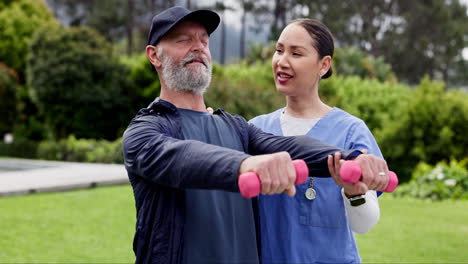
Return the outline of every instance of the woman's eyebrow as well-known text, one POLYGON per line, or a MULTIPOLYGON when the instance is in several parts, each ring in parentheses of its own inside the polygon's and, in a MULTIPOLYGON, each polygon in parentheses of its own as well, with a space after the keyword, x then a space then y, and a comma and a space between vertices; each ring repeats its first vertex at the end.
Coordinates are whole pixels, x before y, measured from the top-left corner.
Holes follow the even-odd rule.
POLYGON ((299 45, 291 45, 290 48, 293 49, 302 49, 307 50, 307 48, 303 46, 299 45))

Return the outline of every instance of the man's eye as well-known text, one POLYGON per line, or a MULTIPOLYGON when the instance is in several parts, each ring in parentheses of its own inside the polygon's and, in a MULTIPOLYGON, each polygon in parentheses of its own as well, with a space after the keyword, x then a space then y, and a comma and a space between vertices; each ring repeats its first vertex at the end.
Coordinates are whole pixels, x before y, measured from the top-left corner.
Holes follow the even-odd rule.
POLYGON ((293 53, 294 56, 303 56, 299 53, 293 53))

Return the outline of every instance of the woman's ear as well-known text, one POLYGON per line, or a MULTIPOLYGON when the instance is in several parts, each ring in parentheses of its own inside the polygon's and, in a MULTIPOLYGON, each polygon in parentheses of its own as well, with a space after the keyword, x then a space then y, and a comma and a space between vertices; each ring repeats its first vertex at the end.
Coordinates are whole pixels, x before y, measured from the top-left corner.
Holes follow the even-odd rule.
POLYGON ((327 73, 331 66, 331 60, 332 60, 331 56, 327 55, 322 58, 320 62, 320 77, 324 76, 327 73))
POLYGON ((149 45, 147 46, 146 47, 146 55, 149 60, 151 63, 156 69, 161 67, 162 62, 158 55, 158 51, 159 47, 149 45))

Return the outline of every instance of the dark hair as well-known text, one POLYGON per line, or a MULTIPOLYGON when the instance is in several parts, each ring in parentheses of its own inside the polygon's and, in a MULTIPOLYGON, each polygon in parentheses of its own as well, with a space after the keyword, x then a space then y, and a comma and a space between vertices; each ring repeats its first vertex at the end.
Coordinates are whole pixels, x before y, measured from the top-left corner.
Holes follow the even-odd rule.
MULTIPOLYGON (((291 22, 290 24, 297 24, 303 27, 309 34, 313 40, 312 45, 317 51, 321 59, 325 56, 329 56, 333 59, 334 48, 334 44, 333 35, 325 25, 320 22, 316 20, 307 18, 298 19, 291 22)), ((322 77, 322 79, 326 79, 332 75, 332 67, 330 66, 329 70, 322 77)))

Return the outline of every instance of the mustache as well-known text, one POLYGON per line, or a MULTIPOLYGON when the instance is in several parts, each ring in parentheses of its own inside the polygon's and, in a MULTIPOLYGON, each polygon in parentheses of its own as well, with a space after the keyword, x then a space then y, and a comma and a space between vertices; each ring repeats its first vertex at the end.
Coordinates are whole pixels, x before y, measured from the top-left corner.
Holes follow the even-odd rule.
POLYGON ((189 63, 195 60, 201 60, 204 66, 207 67, 208 67, 209 61, 208 63, 208 58, 205 56, 207 55, 201 54, 192 53, 186 56, 186 57, 182 59, 181 64, 184 66, 189 63))

